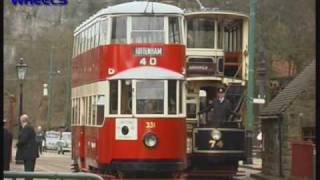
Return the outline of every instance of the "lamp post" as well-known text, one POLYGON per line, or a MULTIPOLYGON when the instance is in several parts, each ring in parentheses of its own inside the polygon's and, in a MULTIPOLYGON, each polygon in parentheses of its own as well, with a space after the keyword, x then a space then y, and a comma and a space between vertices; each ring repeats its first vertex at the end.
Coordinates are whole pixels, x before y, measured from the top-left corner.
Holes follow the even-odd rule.
MULTIPOLYGON (((23 111, 23 82, 25 79, 26 74, 28 66, 24 63, 23 58, 20 58, 18 63, 16 65, 17 78, 18 78, 20 88, 19 105, 19 115, 17 119, 18 130, 18 134, 19 134, 21 130, 20 117, 22 115, 23 111)), ((17 150, 16 159, 16 164, 23 164, 23 162, 20 158, 19 160, 18 152, 17 150)))
MULTIPOLYGON (((16 70, 19 83, 20 88, 19 105, 19 118, 22 115, 23 111, 23 82, 25 79, 26 73, 28 68, 27 64, 24 63, 23 58, 20 58, 18 63, 16 65, 16 70)), ((20 132, 21 128, 20 121, 18 117, 18 132, 20 132)))

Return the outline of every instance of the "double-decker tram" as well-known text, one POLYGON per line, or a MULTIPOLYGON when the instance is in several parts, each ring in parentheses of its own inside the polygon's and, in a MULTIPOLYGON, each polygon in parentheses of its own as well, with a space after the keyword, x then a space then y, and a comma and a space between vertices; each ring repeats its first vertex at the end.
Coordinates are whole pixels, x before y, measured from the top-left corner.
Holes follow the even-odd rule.
POLYGON ((248 43, 248 17, 243 14, 234 12, 215 10, 207 10, 196 12, 189 12, 185 14, 186 26, 186 39, 187 43, 186 56, 186 79, 187 83, 186 88, 187 130, 188 134, 187 143, 187 147, 188 165, 190 170, 210 170, 210 172, 223 172, 227 175, 232 176, 237 172, 238 160, 245 160, 245 133, 243 125, 243 121, 245 118, 244 97, 247 81, 247 69, 248 59, 247 55, 248 43))
POLYGON ((153 2, 136 1, 112 6, 101 10, 77 27, 74 32, 74 50, 72 64, 72 158, 81 170, 112 174, 125 174, 153 173, 166 174, 183 170, 186 165, 186 119, 184 103, 185 91, 183 69, 184 71, 185 52, 183 24, 184 20, 183 12, 180 8, 170 5, 153 2))

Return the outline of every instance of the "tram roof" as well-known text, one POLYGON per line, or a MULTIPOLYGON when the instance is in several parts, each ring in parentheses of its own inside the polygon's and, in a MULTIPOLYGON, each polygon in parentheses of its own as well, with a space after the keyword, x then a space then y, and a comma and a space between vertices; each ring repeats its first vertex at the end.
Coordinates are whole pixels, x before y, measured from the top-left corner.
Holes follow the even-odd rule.
POLYGON ((191 16, 201 15, 206 16, 218 15, 229 16, 240 17, 244 18, 248 18, 250 17, 246 14, 238 12, 233 11, 219 10, 205 10, 207 11, 202 11, 186 12, 185 15, 186 17, 191 16))
POLYGON ((134 2, 123 3, 116 5, 107 7, 107 8, 102 9, 92 16, 90 17, 76 28, 75 32, 79 30, 87 24, 96 18, 105 15, 127 14, 184 14, 183 10, 175 6, 167 4, 154 2, 146 1, 132 1, 134 2))

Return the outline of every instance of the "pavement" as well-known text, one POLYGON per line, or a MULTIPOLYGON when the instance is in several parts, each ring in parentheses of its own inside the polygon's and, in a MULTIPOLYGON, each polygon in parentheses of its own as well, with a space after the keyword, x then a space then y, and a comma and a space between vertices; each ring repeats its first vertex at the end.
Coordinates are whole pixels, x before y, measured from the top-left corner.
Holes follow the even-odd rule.
POLYGON ((261 158, 253 157, 253 163, 251 164, 246 164, 242 161, 239 161, 239 167, 247 168, 250 169, 260 171, 262 170, 262 160, 261 158))
POLYGON ((250 177, 251 177, 258 180, 285 180, 288 178, 283 178, 279 177, 266 175, 261 173, 256 173, 258 174, 251 174, 250 177))
MULTIPOLYGON (((43 152, 37 160, 36 159, 35 171, 44 172, 71 172, 70 168, 71 162, 72 164, 71 153, 67 152, 62 155, 63 154, 58 155, 57 151, 49 150, 47 152, 43 152)), ((20 172, 24 171, 24 165, 22 164, 16 164, 15 158, 16 152, 16 148, 14 147, 15 143, 13 143, 12 154, 12 160, 10 164, 10 171, 16 171, 20 172)))

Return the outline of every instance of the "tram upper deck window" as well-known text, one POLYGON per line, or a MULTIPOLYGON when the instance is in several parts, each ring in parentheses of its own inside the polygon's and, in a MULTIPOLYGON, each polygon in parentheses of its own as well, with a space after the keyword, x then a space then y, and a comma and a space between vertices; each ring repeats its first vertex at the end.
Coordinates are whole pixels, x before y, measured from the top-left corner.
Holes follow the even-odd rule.
POLYGON ((187 25, 188 29, 187 36, 187 47, 190 48, 214 48, 215 28, 215 20, 210 18, 198 17, 199 18, 194 18, 188 21, 187 25))
POLYGON ((169 17, 169 43, 182 43, 181 33, 181 29, 179 23, 179 18, 177 17, 169 17))
POLYGON ((126 43, 127 39, 127 17, 125 16, 123 17, 114 17, 112 20, 112 32, 111 43, 126 43))
POLYGON ((131 43, 164 43, 165 40, 164 35, 164 17, 159 17, 153 16, 155 17, 143 16, 133 16, 132 19, 131 43))
POLYGON ((136 84, 136 93, 137 114, 163 114, 164 112, 164 90, 165 92, 164 85, 164 81, 148 80, 144 80, 140 81, 137 81, 136 84))

